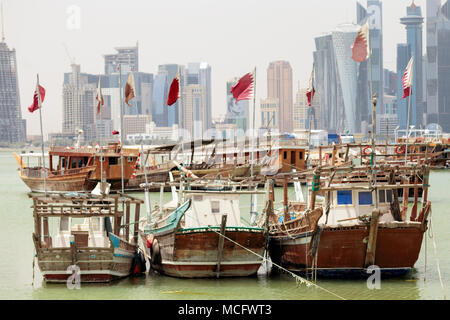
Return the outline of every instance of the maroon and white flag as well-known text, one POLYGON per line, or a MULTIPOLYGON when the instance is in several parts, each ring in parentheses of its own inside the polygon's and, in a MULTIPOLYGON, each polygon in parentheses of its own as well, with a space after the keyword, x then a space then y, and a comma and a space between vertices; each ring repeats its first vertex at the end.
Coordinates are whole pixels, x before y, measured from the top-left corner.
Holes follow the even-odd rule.
POLYGON ((308 106, 311 106, 313 98, 315 94, 314 81, 314 66, 312 71, 309 82, 309 86, 307 90, 306 94, 308 101, 308 106))
POLYGON ((176 102, 180 96, 179 73, 173 80, 170 86, 170 87, 167 100, 167 105, 170 106, 171 106, 176 103, 176 102))
POLYGON ((119 131, 115 130, 112 132, 112 135, 119 135, 119 131))
POLYGON ((33 113, 35 111, 42 107, 42 102, 44 101, 45 95, 45 89, 37 83, 36 88, 34 94, 33 102, 28 108, 29 112, 33 113), (38 91, 39 89, 39 93, 38 95, 38 91))
POLYGON ((237 83, 233 86, 232 87, 230 91, 235 99, 236 99, 236 103, 241 100, 248 100, 253 96, 254 80, 254 71, 244 75, 243 77, 239 79, 237 83))
POLYGON ((412 91, 413 79, 413 71, 414 61, 414 57, 411 57, 411 58, 406 68, 402 79, 403 89, 403 95, 402 99, 403 99, 411 95, 412 91))
POLYGON ((351 45, 352 53, 352 59, 357 62, 362 62, 368 59, 369 55, 370 55, 369 38, 369 22, 367 21, 361 28, 352 46, 351 45))
POLYGON ((101 76, 99 76, 99 80, 98 85, 96 98, 97 102, 97 114, 99 114, 102 106, 104 105, 104 100, 101 89, 101 76))
POLYGON ((125 90, 125 101, 128 106, 130 106, 129 101, 135 97, 135 86, 133 72, 130 72, 126 85, 125 90))

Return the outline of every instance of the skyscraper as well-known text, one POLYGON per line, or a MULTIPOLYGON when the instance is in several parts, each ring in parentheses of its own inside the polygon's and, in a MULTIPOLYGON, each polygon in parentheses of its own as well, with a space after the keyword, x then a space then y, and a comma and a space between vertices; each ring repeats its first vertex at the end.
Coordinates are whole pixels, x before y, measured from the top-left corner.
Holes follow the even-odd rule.
MULTIPOLYGON (((335 30, 328 34, 316 38, 316 51, 314 52, 315 74, 316 89, 318 93, 317 99, 320 106, 319 116, 316 114, 320 124, 318 129, 324 129, 330 132, 341 133, 348 131, 352 133, 359 133, 367 120, 367 103, 363 103, 359 104, 362 100, 360 91, 357 90, 358 86, 358 77, 360 64, 351 59, 351 52, 350 48, 353 43, 360 28, 357 24, 341 24, 335 30)), ((364 81, 363 85, 368 82, 364 81)))
POLYGON ((138 46, 137 43, 135 47, 117 47, 114 49, 118 52, 115 54, 108 54, 104 55, 105 63, 105 75, 109 75, 111 74, 118 73, 117 67, 120 63, 122 67, 122 73, 128 73, 131 71, 139 72, 138 46))
POLYGON ((181 116, 181 127, 186 130, 191 134, 191 139, 203 139, 205 136, 207 128, 206 97, 206 89, 199 84, 191 84, 184 87, 183 92, 183 108, 181 116))
POLYGON ((293 112, 293 82, 292 69, 288 61, 275 61, 270 63, 267 72, 267 94, 269 99, 273 98, 278 99, 279 105, 279 113, 278 126, 281 132, 292 132, 293 126, 293 122, 292 118, 293 112))
POLYGON ((15 49, 9 49, 5 41, 4 33, 2 28, 2 37, 0 43, 0 142, 13 143, 23 141, 26 139, 26 127, 25 120, 22 119, 17 72, 16 54, 15 49))
POLYGON ((445 132, 450 132, 450 80, 450 54, 450 20, 449 1, 445 1, 442 5, 440 0, 427 0, 427 90, 427 124, 437 123, 442 127, 445 132))
POLYGON ((95 112, 96 106, 95 102, 96 90, 97 90, 95 82, 91 82, 94 76, 80 73, 80 65, 72 64, 72 72, 64 78, 68 81, 63 84, 63 133, 71 134, 76 133, 79 129, 83 129, 85 142, 91 142, 96 140, 97 134, 95 124, 95 112))
POLYGON ((358 104, 366 102, 368 106, 371 106, 372 102, 369 91, 370 85, 369 83, 372 78, 372 94, 377 93, 377 114, 381 114, 385 113, 384 99, 383 70, 383 27, 382 2, 378 0, 367 0, 367 10, 362 4, 357 1, 357 24, 362 25, 369 19, 370 37, 370 44, 372 51, 371 61, 372 65, 371 75, 368 69, 369 62, 365 61, 360 64, 360 77, 357 81, 366 83, 366 85, 358 83, 359 90, 364 90, 368 93, 359 92, 359 96, 367 97, 367 100, 358 99, 358 104))
POLYGON ((159 122, 155 121, 158 127, 171 127, 175 124, 179 124, 179 115, 182 99, 179 99, 176 103, 171 106, 167 106, 166 102, 170 86, 173 80, 177 75, 179 73, 181 79, 180 84, 180 92, 183 92, 183 80, 184 78, 183 73, 184 67, 180 65, 176 64, 165 64, 158 66, 158 75, 160 76, 158 79, 159 82, 163 81, 164 77, 166 82, 164 91, 160 86, 163 84, 158 83, 156 87, 159 91, 157 95, 154 96, 154 103, 156 103, 158 107, 158 121, 159 122), (164 101, 156 101, 157 99, 161 99, 162 96, 164 101), (161 108, 161 102, 164 106, 163 111, 161 108), (164 118, 163 120, 161 116, 164 118))
POLYGON ((206 62, 192 62, 194 63, 189 63, 184 73, 185 78, 183 82, 186 86, 194 84, 197 84, 204 88, 205 100, 205 125, 206 129, 212 128, 212 111, 211 78, 211 66, 206 62))
MULTIPOLYGON (((407 45, 410 51, 410 54, 407 60, 409 61, 410 57, 414 56, 413 84, 412 89, 410 115, 410 119, 409 123, 417 128, 424 124, 424 116, 426 112, 424 105, 423 86, 423 72, 422 59, 423 55, 422 44, 422 29, 423 19, 420 6, 416 6, 413 0, 411 6, 407 7, 407 16, 400 19, 401 24, 406 25, 407 37, 407 45)), ((399 126, 404 129, 406 128, 407 120, 408 99, 402 99, 403 90, 401 85, 398 90, 398 94, 397 98, 398 102, 399 120, 399 126)), ((403 70, 398 70, 400 80, 404 72, 404 67, 403 70)))

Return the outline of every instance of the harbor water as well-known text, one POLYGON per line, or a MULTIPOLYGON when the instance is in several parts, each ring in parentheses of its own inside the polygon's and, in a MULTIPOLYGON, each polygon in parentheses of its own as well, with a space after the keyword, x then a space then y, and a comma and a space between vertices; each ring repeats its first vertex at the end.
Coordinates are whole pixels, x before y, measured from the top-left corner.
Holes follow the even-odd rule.
MULTIPOLYGON (((29 190, 19 178, 16 162, 11 151, 0 151, 0 299, 171 299, 198 300, 221 299, 285 299, 294 300, 317 299, 338 299, 320 288, 298 285, 293 277, 285 273, 268 275, 264 274, 246 278, 202 279, 180 279, 163 276, 152 272, 144 276, 123 279, 109 284, 81 284, 81 288, 71 290, 64 284, 47 284, 43 280, 36 262, 33 272, 34 247, 32 240, 33 225, 32 202, 27 195, 29 190)), ((346 299, 403 299, 407 300, 426 299, 443 299, 444 295, 437 267, 439 263, 443 284, 449 295, 450 287, 450 171, 431 171, 429 199, 432 203, 432 220, 433 230, 427 232, 419 258, 412 273, 399 278, 381 279, 381 289, 370 289, 365 279, 350 280, 338 279, 318 279, 317 285, 346 299), (436 255, 433 242, 436 246, 436 255)), ((244 221, 248 221, 250 202, 248 197, 241 197, 241 210, 244 221)), ((159 201, 159 193, 151 193, 152 206, 159 201)), ((282 189, 278 188, 275 201, 279 203, 282 199, 282 189)), ((164 193, 165 201, 170 200, 172 194, 164 193)), ((134 193, 133 195, 144 199, 144 193, 134 193)), ((262 206, 261 198, 258 203, 259 210, 262 206)), ((290 188, 291 198, 295 190, 290 188)))

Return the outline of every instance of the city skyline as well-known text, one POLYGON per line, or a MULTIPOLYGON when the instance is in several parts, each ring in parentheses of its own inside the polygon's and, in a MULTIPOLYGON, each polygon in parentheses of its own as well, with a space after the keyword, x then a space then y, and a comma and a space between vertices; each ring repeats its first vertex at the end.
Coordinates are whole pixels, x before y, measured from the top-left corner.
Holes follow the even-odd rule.
MULTIPOLYGON (((4 0, 6 42, 17 51, 22 115, 27 121, 29 134, 39 134, 39 121, 33 115, 26 113, 26 107, 31 101, 36 75, 39 71, 42 85, 46 87, 48 94, 43 108, 44 134, 61 131, 62 107, 62 76, 70 70, 71 59, 75 58, 76 63, 81 65, 84 71, 91 74, 101 74, 104 70, 103 56, 112 52, 115 47, 135 45, 139 41, 139 71, 156 74, 159 65, 173 63, 186 65, 192 61, 207 61, 212 68, 211 77, 213 118, 221 115, 226 108, 226 93, 223 89, 229 79, 241 76, 257 67, 257 89, 256 102, 267 96, 265 76, 270 61, 283 60, 289 61, 293 70, 293 83, 306 87, 313 59, 314 37, 330 31, 342 22, 356 22, 355 9, 356 1, 323 1, 319 4, 302 1, 281 1, 275 5, 264 1, 251 1, 211 4, 204 1, 198 1, 151 4, 130 1, 128 5, 134 9, 133 19, 120 16, 120 2, 108 1, 108 15, 104 17, 96 13, 106 4, 83 1, 51 1, 41 4, 23 0, 14 1, 4 0), (80 29, 69 30, 66 25, 71 13, 66 11, 74 4, 81 9, 80 29), (15 22, 34 18, 36 26, 33 31, 15 22), (21 10, 25 5, 29 8, 30 13, 21 10), (45 48, 48 50, 31 50, 31 48, 45 48), (317 19, 322 14, 328 19, 317 19), (206 23, 208 28, 199 28, 206 23), (194 28, 198 33, 191 33, 194 28), (243 33, 239 30, 250 30, 243 33), (49 14, 53 18, 48 21, 49 14), (63 44, 67 46, 67 54, 63 44)), ((395 70, 396 43, 406 41, 399 20, 404 13, 404 8, 412 2, 407 0, 394 3, 383 1, 383 27, 393 31, 384 37, 384 64, 386 69, 395 70)), ((415 1, 424 8, 426 1, 415 1)))

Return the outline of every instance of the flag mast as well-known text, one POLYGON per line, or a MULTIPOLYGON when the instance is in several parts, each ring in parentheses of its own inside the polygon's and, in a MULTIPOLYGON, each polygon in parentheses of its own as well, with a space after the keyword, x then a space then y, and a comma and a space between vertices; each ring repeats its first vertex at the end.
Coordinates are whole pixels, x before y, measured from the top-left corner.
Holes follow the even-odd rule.
POLYGON ((46 178, 47 173, 46 173, 45 169, 46 169, 45 161, 44 148, 43 126, 42 121, 42 114, 41 110, 42 104, 40 93, 39 76, 39 74, 37 74, 37 89, 38 101, 40 120, 41 142, 42 157, 42 161, 44 172, 44 191, 45 195, 47 195, 46 178))
MULTIPOLYGON (((256 112, 256 67, 255 65, 254 72, 254 76, 253 97, 253 101, 252 128, 251 132, 252 132, 251 148, 252 146, 250 162, 251 160, 250 167, 251 180, 253 183, 254 173, 254 149, 253 151, 254 141, 255 122, 256 116, 255 114, 256 112)), ((252 193, 251 196, 250 217, 254 213, 256 213, 255 203, 255 199, 256 195, 252 193)))
POLYGON ((376 142, 375 138, 376 126, 376 109, 377 101, 376 92, 374 95, 373 90, 372 65, 372 50, 370 38, 370 24, 368 19, 367 23, 368 29, 368 37, 367 42, 368 40, 369 56, 369 75, 370 79, 369 84, 370 92, 370 96, 372 100, 369 99, 369 105, 372 101, 372 155, 371 164, 373 168, 373 176, 375 195, 375 207, 378 208, 379 203, 379 199, 377 187, 377 182, 376 159, 376 142))
MULTIPOLYGON (((102 137, 102 133, 98 133, 98 125, 97 127, 97 133, 99 134, 100 150, 100 157, 101 177, 101 186, 100 190, 102 195, 104 194, 104 186, 103 165, 104 159, 103 154, 102 137)), ((102 107, 103 97, 101 93, 101 75, 99 75, 99 82, 98 86, 100 91, 99 91, 97 95, 100 93, 99 99, 101 100, 97 102, 100 104, 99 116, 100 118, 100 124, 102 124, 102 107)))
POLYGON ((119 62, 119 88, 120 108, 120 129, 121 151, 120 149, 121 157, 121 186, 122 196, 123 198, 124 190, 124 159, 123 155, 124 143, 123 122, 123 109, 122 92, 122 88, 121 75, 122 77, 121 69, 121 65, 119 62))
MULTIPOLYGON (((411 85, 409 88, 409 98, 407 114, 407 118, 406 135, 405 157, 405 166, 407 163, 408 145, 409 139, 409 135, 410 117, 411 100, 412 90, 412 82, 411 80, 411 85)), ((413 77, 413 73, 414 69, 412 69, 411 71, 410 77, 413 77)), ((412 56, 413 62, 414 60, 414 56, 412 56)))

